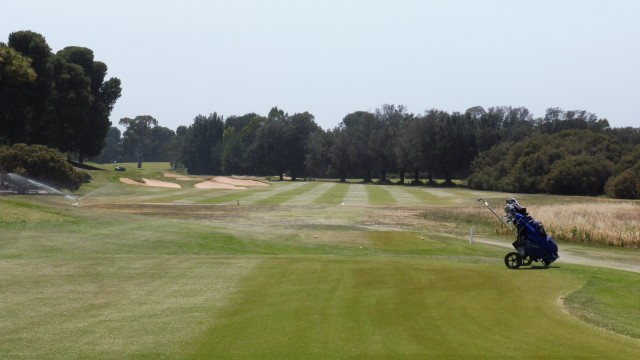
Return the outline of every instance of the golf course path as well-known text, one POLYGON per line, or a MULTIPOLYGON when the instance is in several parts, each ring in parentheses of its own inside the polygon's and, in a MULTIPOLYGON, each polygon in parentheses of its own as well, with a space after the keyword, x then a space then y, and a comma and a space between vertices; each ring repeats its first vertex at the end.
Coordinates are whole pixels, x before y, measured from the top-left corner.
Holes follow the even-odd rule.
MULTIPOLYGON (((577 252, 571 249, 565 249, 561 248, 559 251, 560 258, 555 263, 577 264, 582 265, 614 269, 640 273, 640 264, 638 263, 638 259, 626 258, 616 258, 616 260, 611 259, 595 250, 577 252), (604 259, 596 258, 600 256, 604 259)), ((476 242, 513 249, 512 245, 510 243, 502 241, 479 238, 474 238, 475 243, 476 242)))

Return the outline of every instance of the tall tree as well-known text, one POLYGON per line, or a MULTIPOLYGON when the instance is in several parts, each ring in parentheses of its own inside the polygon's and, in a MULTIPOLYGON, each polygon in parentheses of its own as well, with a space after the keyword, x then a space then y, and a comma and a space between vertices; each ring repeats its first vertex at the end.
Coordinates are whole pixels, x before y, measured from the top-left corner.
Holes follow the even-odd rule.
POLYGON ((424 122, 422 117, 411 117, 398 131, 396 140, 395 153, 398 171, 400 179, 400 183, 404 183, 404 172, 409 171, 413 176, 412 184, 420 184, 420 171, 424 163, 425 141, 425 136, 424 122))
MULTIPOLYGON (((80 162, 83 162, 84 157, 97 155, 105 145, 105 138, 110 125, 109 116, 117 100, 121 94, 120 79, 114 78, 105 81, 107 70, 107 65, 99 61, 94 61, 93 51, 87 48, 74 46, 65 48, 57 53, 56 56, 63 59, 67 64, 74 64, 80 67, 88 83, 88 91, 91 100, 87 109, 76 107, 76 111, 80 116, 80 120, 72 121, 68 131, 73 139, 69 150, 78 152, 80 162)), ((68 121, 75 117, 67 117, 68 121)))
POLYGON ((475 125, 472 119, 460 113, 455 112, 452 114, 443 111, 433 110, 427 114, 434 119, 436 124, 435 129, 435 137, 434 158, 437 162, 438 168, 445 180, 445 184, 451 185, 454 176, 463 176, 465 171, 476 153, 475 134, 475 125))
POLYGON ((124 148, 135 155, 137 162, 137 168, 141 168, 144 155, 148 149, 152 148, 154 139, 151 135, 152 128, 158 125, 158 123, 156 119, 149 115, 138 115, 134 119, 126 118, 120 119, 119 124, 125 127, 126 129, 123 135, 123 144, 124 148))
POLYGON ((254 113, 249 113, 242 116, 231 116, 226 118, 223 140, 222 167, 223 173, 228 174, 257 174, 257 166, 251 152, 252 144, 254 144, 257 132, 264 122, 265 118, 254 113))
POLYGON ((199 115, 194 118, 194 123, 188 127, 184 136, 184 141, 180 161, 187 169, 190 174, 205 174, 210 175, 222 173, 221 166, 221 162, 223 146, 224 119, 215 112, 207 116, 199 115))
POLYGON ((288 115, 282 110, 275 107, 270 110, 267 118, 264 123, 258 130, 255 142, 252 147, 252 152, 258 164, 262 164, 262 173, 271 175, 277 174, 282 182, 288 163, 288 155, 286 147, 286 137, 287 125, 286 120, 288 115))
MULTIPOLYGON (((90 89, 91 81, 80 65, 67 62, 61 57, 55 55, 51 62, 53 70, 52 79, 52 89, 47 101, 48 111, 45 116, 42 132, 33 138, 39 143, 44 144, 64 152, 74 151, 78 149, 79 143, 84 135, 81 130, 94 99, 90 89)), ((106 137, 106 131, 102 138, 106 137)))
POLYGON ((320 128, 316 123, 313 115, 307 112, 297 113, 287 118, 286 124, 285 143, 287 158, 287 169, 289 170, 291 178, 295 181, 298 177, 303 175, 305 171, 305 161, 308 150, 308 143, 310 135, 314 132, 319 130, 320 128))
POLYGON ((351 171, 356 173, 364 178, 364 182, 372 182, 374 167, 374 156, 372 146, 372 134, 376 125, 376 121, 375 114, 368 112, 359 111, 345 115, 340 125, 341 129, 341 133, 336 144, 340 149, 339 152, 345 152, 349 158, 349 162, 352 166, 351 171))
POLYGON ((37 74, 31 66, 31 59, 22 55, 14 49, 3 44, 0 44, 0 144, 7 143, 11 143, 15 138, 19 130, 12 118, 18 110, 17 106, 16 89, 21 87, 36 80, 37 74))
POLYGON ((398 106, 385 104, 381 108, 376 110, 375 117, 375 125, 370 137, 370 150, 373 155, 374 163, 380 175, 380 183, 388 182, 387 175, 390 171, 398 170, 400 177, 400 181, 404 184, 404 174, 407 169, 403 165, 401 169, 398 168, 397 154, 400 146, 400 142, 399 133, 413 116, 406 111, 406 107, 402 105, 398 106))
POLYGON ((351 145, 353 145, 343 120, 341 124, 332 131, 333 138, 333 142, 329 151, 329 155, 331 160, 331 165, 332 172, 335 172, 339 178, 341 182, 346 182, 346 178, 353 173, 356 164, 350 152, 351 145))
POLYGON ((165 161, 169 161, 168 147, 172 140, 176 135, 174 131, 168 128, 161 126, 156 126, 151 129, 152 144, 150 148, 147 152, 146 160, 156 162, 165 161))
POLYGON ((98 155, 105 144, 105 137, 111 124, 109 117, 112 109, 121 92, 120 80, 113 78, 105 81, 107 67, 104 63, 94 61, 92 50, 82 47, 67 47, 54 55, 42 35, 29 31, 21 31, 10 34, 8 45, 24 56, 31 59, 31 65, 37 76, 36 80, 12 85, 10 95, 0 100, 9 104, 2 110, 4 121, 3 131, 7 131, 6 141, 12 143, 19 142, 43 144, 67 152, 77 153, 81 162, 88 156, 98 155))
POLYGON ((47 111, 47 101, 51 91, 51 69, 50 60, 53 55, 49 46, 42 35, 31 31, 18 31, 10 34, 7 45, 17 51, 22 55, 31 59, 31 65, 37 76, 35 81, 18 84, 12 88, 11 94, 10 107, 6 109, 8 113, 8 131, 7 136, 11 143, 40 143, 38 137, 43 133, 45 125, 45 115, 47 111))
POLYGON ((331 170, 331 149, 335 141, 335 135, 333 131, 325 131, 319 128, 310 134, 307 143, 307 151, 305 161, 305 165, 307 173, 315 177, 328 177, 331 170))

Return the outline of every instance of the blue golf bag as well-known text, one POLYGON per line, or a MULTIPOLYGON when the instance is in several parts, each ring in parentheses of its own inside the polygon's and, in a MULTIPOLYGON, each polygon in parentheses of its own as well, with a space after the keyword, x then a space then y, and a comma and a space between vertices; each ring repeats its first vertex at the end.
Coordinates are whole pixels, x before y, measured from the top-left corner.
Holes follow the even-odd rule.
POLYGON ((558 258, 558 245, 553 238, 547 235, 543 225, 539 222, 535 220, 527 213, 526 208, 520 206, 515 199, 508 199, 505 210, 507 221, 512 223, 516 226, 517 234, 517 238, 512 244, 517 251, 509 253, 505 257, 505 265, 509 268, 516 269, 523 265, 530 265, 534 262, 541 262, 546 268, 558 258))

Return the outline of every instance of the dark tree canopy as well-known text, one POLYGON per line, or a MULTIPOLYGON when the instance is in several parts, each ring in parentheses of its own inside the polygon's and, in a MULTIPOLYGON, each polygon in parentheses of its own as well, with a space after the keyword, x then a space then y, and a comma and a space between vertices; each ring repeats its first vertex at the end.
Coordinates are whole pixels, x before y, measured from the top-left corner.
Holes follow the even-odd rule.
MULTIPOLYGON (((115 103, 121 93, 120 80, 113 78, 106 80, 107 65, 94 59, 93 51, 84 47, 67 47, 53 55, 43 35, 30 31, 18 31, 9 35, 8 48, 27 59, 35 76, 26 75, 29 81, 2 82, 0 89, 0 104, 4 104, 0 113, 0 140, 9 144, 21 142, 46 145, 64 152, 75 153, 81 162, 87 157, 97 156, 104 146, 107 132, 111 124, 109 117, 115 103)), ((30 71, 12 65, 15 79, 21 72, 30 71)), ((25 61, 12 55, 13 62, 25 65, 25 61)))
MULTIPOLYGON (((453 179, 466 180, 466 184, 475 189, 533 193, 540 192, 563 194, 598 195, 605 193, 618 197, 634 197, 636 185, 629 169, 637 165, 640 158, 640 132, 635 129, 610 129, 603 120, 595 120, 584 111, 565 112, 554 108, 547 112, 559 118, 556 128, 570 128, 559 132, 541 130, 537 125, 545 123, 543 118, 534 119, 526 108, 494 107, 487 109, 473 107, 462 113, 432 109, 421 115, 409 114, 404 106, 384 105, 373 112, 358 111, 346 115, 337 127, 325 131, 316 124, 313 115, 307 112, 290 114, 274 106, 266 117, 254 113, 224 118, 214 113, 207 117, 199 115, 189 127, 181 126, 175 132, 159 126, 151 127, 149 148, 154 160, 169 160, 174 168, 197 174, 275 175, 283 179, 286 174, 294 180, 303 176, 335 178, 345 182, 348 178, 360 178, 365 182, 390 182, 392 177, 397 177, 396 183, 405 183, 405 173, 411 173, 411 184, 441 185, 454 186, 453 179), (576 119, 573 114, 582 114, 579 120, 565 124, 563 119, 576 119), (481 139, 481 135, 491 137, 487 140, 481 139), (490 146, 485 152, 479 149, 490 146)), ((124 158, 133 150, 125 145, 124 158)), ((125 134, 124 144, 132 143, 125 134)))
POLYGON ((182 139, 182 150, 178 161, 192 174, 221 174, 222 143, 224 131, 224 119, 216 113, 207 116, 201 115, 196 116, 192 125, 187 128, 182 139))

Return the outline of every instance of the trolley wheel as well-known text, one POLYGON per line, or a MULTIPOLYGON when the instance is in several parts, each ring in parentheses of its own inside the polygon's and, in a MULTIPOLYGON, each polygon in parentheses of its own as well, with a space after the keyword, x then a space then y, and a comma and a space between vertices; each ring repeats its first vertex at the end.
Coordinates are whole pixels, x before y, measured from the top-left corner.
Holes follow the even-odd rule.
POLYGON ((510 269, 518 269, 522 264, 522 257, 516 252, 510 252, 505 256, 504 261, 506 266, 510 269))
POLYGON ((525 256, 522 260, 522 265, 527 266, 531 265, 533 262, 533 258, 531 256, 527 255, 526 255, 525 256))

